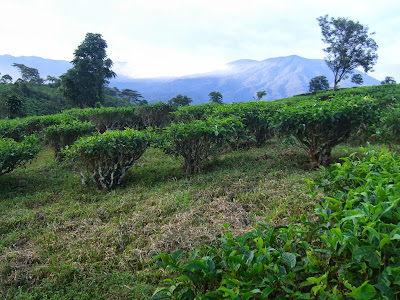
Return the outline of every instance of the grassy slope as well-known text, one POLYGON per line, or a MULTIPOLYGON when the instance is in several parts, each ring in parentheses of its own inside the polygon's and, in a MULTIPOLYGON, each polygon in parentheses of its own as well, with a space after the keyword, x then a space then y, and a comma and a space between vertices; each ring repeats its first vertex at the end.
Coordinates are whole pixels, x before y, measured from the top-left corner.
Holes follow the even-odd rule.
MULTIPOLYGON (((22 298, 68 298, 73 297, 87 299, 148 298, 163 275, 151 264, 151 257, 160 252, 171 251, 181 248, 189 250, 202 243, 215 242, 222 229, 221 224, 228 223, 236 235, 247 232, 259 221, 265 221, 275 224, 283 224, 302 214, 312 215, 314 204, 310 202, 303 178, 311 176, 306 155, 277 140, 271 140, 264 147, 228 153, 206 165, 203 173, 185 179, 180 168, 182 161, 166 155, 157 149, 149 149, 134 168, 130 170, 123 186, 113 191, 106 193, 81 185, 79 177, 73 173, 67 164, 59 165, 54 161, 51 150, 44 150, 35 162, 0 178, 0 257, 1 295, 8 299, 18 295, 22 298)), ((333 155, 337 158, 345 153, 340 149, 333 155)))
MULTIPOLYGON (((122 187, 106 193, 81 185, 79 177, 73 173, 69 165, 55 163, 51 149, 44 149, 37 160, 26 167, 0 177, 0 298, 64 299, 148 299, 164 275, 151 262, 151 257, 157 253, 179 249, 191 250, 199 244, 214 242, 223 229, 220 224, 228 223, 236 235, 246 232, 259 221, 269 222, 275 225, 291 222, 290 217, 296 219, 302 214, 312 216, 314 205, 309 199, 303 178, 312 176, 305 153, 272 139, 264 147, 228 153, 206 165, 203 172, 190 178, 185 178, 181 170, 182 161, 166 155, 156 149, 149 149, 134 168, 130 169, 122 187)), ((333 159, 345 156, 345 148, 352 152, 357 149, 349 145, 334 148, 333 159)), ((397 85, 390 95, 397 97, 397 85)))

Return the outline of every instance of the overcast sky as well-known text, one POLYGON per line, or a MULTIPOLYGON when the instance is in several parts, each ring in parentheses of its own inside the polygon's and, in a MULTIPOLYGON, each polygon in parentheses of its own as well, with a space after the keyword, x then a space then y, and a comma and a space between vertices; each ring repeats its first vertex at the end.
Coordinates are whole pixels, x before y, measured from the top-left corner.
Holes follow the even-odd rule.
POLYGON ((107 55, 115 62, 126 62, 125 68, 113 69, 118 73, 139 77, 177 76, 209 71, 222 68, 225 63, 240 59, 262 60, 278 56, 297 55, 308 58, 322 59, 324 57, 322 37, 316 18, 327 14, 331 17, 345 17, 369 26, 370 32, 377 32, 373 36, 379 47, 378 52, 379 58, 374 72, 369 74, 381 81, 386 76, 392 76, 400 83, 400 0, 336 0, 332 1, 316 0, 126 0, 0 0, 0 54, 9 54, 15 56, 38 56, 51 59, 72 60, 74 51, 83 40, 87 32, 100 33, 108 44, 107 55))

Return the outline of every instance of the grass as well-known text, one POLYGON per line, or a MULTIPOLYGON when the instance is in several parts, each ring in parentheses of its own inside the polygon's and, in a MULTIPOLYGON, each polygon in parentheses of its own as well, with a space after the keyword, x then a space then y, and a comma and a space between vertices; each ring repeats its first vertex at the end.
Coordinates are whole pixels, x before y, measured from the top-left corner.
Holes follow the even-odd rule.
MULTIPOLYGON (((202 173, 186 178, 181 168, 183 161, 166 155, 160 149, 149 149, 128 173, 122 186, 110 192, 101 192, 81 184, 79 176, 73 173, 68 163, 56 163, 52 150, 45 148, 34 162, 0 178, 0 298, 15 299, 149 299, 164 274, 153 265, 152 257, 158 253, 184 249, 190 251, 201 244, 216 242, 218 237, 225 229, 221 224, 229 224, 229 230, 238 235, 249 231, 260 221, 277 225, 291 223, 303 214, 313 218, 314 203, 310 200, 304 178, 312 176, 314 171, 309 170, 307 155, 297 149, 273 139, 260 148, 234 151, 212 160, 204 166, 202 173)), ((346 148, 351 152, 358 148, 347 145, 335 148, 332 160, 346 156, 346 148)))

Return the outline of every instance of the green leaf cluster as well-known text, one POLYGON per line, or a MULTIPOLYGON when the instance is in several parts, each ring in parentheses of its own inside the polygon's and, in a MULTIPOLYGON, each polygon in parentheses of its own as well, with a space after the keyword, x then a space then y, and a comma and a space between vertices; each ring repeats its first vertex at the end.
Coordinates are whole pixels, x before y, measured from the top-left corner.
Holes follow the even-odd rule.
POLYGON ((218 244, 202 246, 184 260, 181 249, 173 254, 162 253, 154 257, 159 267, 173 271, 163 286, 157 287, 152 299, 397 299, 400 292, 400 158, 383 149, 383 152, 363 151, 363 158, 357 158, 353 155, 344 159, 343 164, 334 164, 327 170, 323 170, 315 181, 308 181, 313 195, 320 191, 326 194, 316 208, 319 219, 314 223, 302 218, 302 223, 275 227, 262 223, 253 231, 237 237, 227 232, 220 238, 218 244))
POLYGON ((11 172, 16 168, 22 165, 28 161, 33 159, 40 151, 39 139, 34 136, 28 136, 21 142, 17 142, 10 138, 0 138, 0 175, 11 172))

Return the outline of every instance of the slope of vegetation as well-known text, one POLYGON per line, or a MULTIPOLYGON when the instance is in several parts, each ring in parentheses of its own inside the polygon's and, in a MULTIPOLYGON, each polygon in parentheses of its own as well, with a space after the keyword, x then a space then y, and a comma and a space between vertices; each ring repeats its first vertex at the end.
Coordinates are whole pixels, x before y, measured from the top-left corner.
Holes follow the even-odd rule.
POLYGON ((397 87, 390 86, 386 96, 380 86, 356 95, 349 90, 341 90, 333 96, 307 95, 274 103, 258 102, 229 105, 208 104, 177 109, 163 103, 126 108, 74 109, 55 115, 0 121, 0 133, 5 149, 28 149, 23 152, 4 152, 4 161, 13 155, 22 162, 31 161, 24 167, 11 166, 0 178, 0 294, 4 299, 125 299, 174 298, 179 299, 224 298, 240 299, 261 298, 341 298, 370 299, 374 297, 391 299, 397 295, 399 278, 397 255, 399 212, 398 201, 398 156, 393 152, 380 152, 382 144, 368 145, 368 151, 353 155, 366 140, 388 143, 395 149, 399 131, 397 87), (316 151, 322 151, 325 157, 320 161, 314 160, 316 151), (88 160, 98 163, 94 169, 85 166, 88 160), (308 147, 308 140, 318 140, 324 142, 308 147), (314 170, 321 164, 327 164, 323 173, 314 170), (328 141, 333 132, 337 142, 328 141), (40 138, 42 150, 37 154, 40 138), (318 97, 317 101, 303 97, 318 97), (26 140, 25 135, 37 135, 26 140), (184 147, 197 142, 196 147, 184 147))

